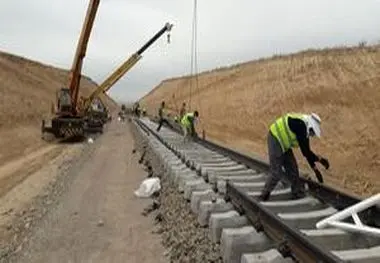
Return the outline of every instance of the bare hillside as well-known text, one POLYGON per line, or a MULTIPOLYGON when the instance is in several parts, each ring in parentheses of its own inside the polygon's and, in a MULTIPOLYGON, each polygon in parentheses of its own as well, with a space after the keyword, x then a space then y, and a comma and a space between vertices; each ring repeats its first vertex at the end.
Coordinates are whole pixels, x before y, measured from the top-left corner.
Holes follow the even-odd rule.
MULTIPOLYGON (((50 116, 51 105, 55 102, 55 91, 67 84, 68 71, 56 68, 33 61, 17 56, 6 53, 0 52, 0 150, 0 164, 15 157, 21 157, 23 153, 33 150, 39 147, 43 144, 40 137, 41 118, 50 116)), ((95 83, 89 79, 83 77, 81 83, 83 94, 87 94, 96 87, 95 83)), ((116 106, 116 103, 108 97, 102 97, 112 111, 116 106)))
MULTIPOLYGON (((208 138, 246 153, 256 153, 267 160, 266 139, 269 125, 280 115, 289 111, 318 113, 322 119, 322 138, 311 141, 312 147, 318 153, 330 159, 331 167, 327 173, 321 168, 330 183, 363 195, 379 192, 380 182, 378 172, 380 168, 380 47, 369 47, 328 49, 317 51, 311 50, 291 55, 272 57, 199 74, 197 91, 194 86, 190 92, 190 82, 188 77, 165 80, 140 101, 146 107, 149 113, 155 114, 161 100, 166 100, 172 110, 178 110, 183 102, 191 101, 192 109, 198 108, 201 117, 200 130, 204 129, 208 138)), ((302 168, 310 172, 299 152, 296 153, 302 168)))

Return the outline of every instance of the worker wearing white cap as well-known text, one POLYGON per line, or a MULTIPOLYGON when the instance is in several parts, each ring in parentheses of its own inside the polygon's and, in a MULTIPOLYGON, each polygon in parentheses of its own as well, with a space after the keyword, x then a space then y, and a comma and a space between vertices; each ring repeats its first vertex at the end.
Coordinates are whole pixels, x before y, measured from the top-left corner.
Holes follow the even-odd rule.
POLYGON ((315 113, 305 114, 289 113, 277 119, 270 127, 267 140, 270 165, 270 172, 259 200, 265 201, 268 200, 271 192, 276 186, 279 181, 285 176, 291 184, 292 198, 295 199, 305 197, 304 188, 299 179, 299 174, 297 162, 293 153, 292 148, 299 147, 307 160, 310 166, 314 171, 319 182, 323 184, 323 178, 315 163, 320 162, 327 170, 330 164, 326 158, 320 157, 313 153, 310 148, 309 138, 314 136, 321 137, 321 132, 320 125, 321 121, 320 117, 315 113), (281 170, 284 166, 285 173, 281 170))

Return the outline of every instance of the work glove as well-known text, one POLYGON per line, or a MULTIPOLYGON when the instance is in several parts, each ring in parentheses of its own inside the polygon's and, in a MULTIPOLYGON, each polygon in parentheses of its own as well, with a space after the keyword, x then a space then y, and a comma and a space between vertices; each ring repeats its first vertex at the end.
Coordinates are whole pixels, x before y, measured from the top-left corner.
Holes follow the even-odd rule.
POLYGON ((328 169, 330 165, 328 160, 325 158, 321 157, 319 161, 325 168, 327 170, 328 169))
POLYGON ((319 170, 315 167, 314 170, 313 168, 316 177, 319 183, 323 183, 324 182, 323 177, 319 170))

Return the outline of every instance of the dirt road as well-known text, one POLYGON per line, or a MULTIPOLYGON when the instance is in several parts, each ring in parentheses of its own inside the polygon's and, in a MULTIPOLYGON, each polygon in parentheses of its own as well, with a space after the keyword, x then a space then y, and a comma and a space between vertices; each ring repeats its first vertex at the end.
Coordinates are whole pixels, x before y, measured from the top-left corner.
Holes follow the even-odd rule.
POLYGON ((142 200, 134 197, 133 192, 144 178, 146 174, 137 162, 139 156, 132 155, 133 139, 127 123, 114 122, 109 124, 108 131, 95 141, 91 151, 80 165, 70 168, 69 173, 77 173, 67 191, 61 198, 57 204, 36 226, 26 244, 10 262, 139 262, 168 262, 164 258, 164 249, 160 243, 160 237, 152 234, 152 223, 150 219, 141 215, 142 210, 151 202, 147 200, 142 200))

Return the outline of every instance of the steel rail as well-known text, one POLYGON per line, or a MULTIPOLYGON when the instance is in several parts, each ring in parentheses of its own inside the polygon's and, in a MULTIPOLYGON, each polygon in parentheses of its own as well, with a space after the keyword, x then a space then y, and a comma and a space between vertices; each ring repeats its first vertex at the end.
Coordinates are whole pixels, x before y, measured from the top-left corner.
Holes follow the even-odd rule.
MULTIPOLYGON (((329 204, 339 211, 365 200, 361 197, 339 191, 339 190, 325 184, 321 184, 306 177, 309 175, 307 173, 301 172, 302 176, 300 178, 301 182, 306 185, 309 193, 323 203, 329 204)), ((238 163, 243 164, 250 168, 253 168, 262 172, 269 172, 269 163, 257 158, 253 158, 238 152, 205 139, 196 138, 196 142, 211 150, 213 150, 222 153, 238 163)), ((358 213, 362 222, 370 226, 380 227, 380 209, 377 207, 370 207, 368 210, 358 213)), ((171 122, 174 131, 181 134, 181 128, 177 123, 171 122)), ((151 119, 152 121, 157 122, 157 120, 151 119)), ((349 222, 353 222, 350 218, 349 222)))
MULTIPOLYGON (((270 211, 262 206, 256 201, 230 182, 227 182, 227 189, 225 197, 226 201, 230 201, 237 211, 242 214, 245 214, 257 231, 264 231, 268 236, 270 238, 278 244, 278 250, 282 253, 284 257, 290 257, 297 262, 312 263, 310 262, 338 263, 342 263, 344 262, 330 252, 322 249, 317 245, 313 244, 298 231, 288 226, 278 217, 270 211)), ((167 143, 157 134, 142 122, 136 118, 136 122, 144 131, 148 130, 162 143, 166 145, 167 143)))
POLYGON ((299 231, 287 225, 276 215, 264 207, 258 202, 230 182, 227 182, 226 194, 225 201, 230 201, 235 208, 240 214, 244 214, 258 232, 264 231, 269 238, 276 242, 278 251, 285 257, 291 257, 295 262, 310 263, 320 262, 331 263, 345 262, 330 252, 313 243, 299 231))
MULTIPOLYGON (((247 195, 243 190, 236 186, 231 182, 227 181, 225 199, 230 202, 240 214, 244 214, 258 232, 264 231, 268 237, 276 243, 278 251, 285 257, 290 257, 297 262, 324 262, 328 263, 337 262, 345 262, 334 254, 318 245, 313 243, 303 234, 298 230, 291 227, 286 224, 275 214, 266 208, 253 198, 247 195)), ((317 183, 307 178, 300 178, 308 187, 309 193, 323 202, 328 204, 340 210, 352 205, 361 201, 360 198, 343 193, 331 187, 317 183)), ((204 139, 196 138, 195 141, 205 147, 223 154, 229 157, 233 160, 250 168, 264 172, 268 172, 269 168, 269 164, 261 160, 252 158, 212 142, 204 139)), ((374 208, 367 212, 361 214, 362 220, 368 224, 378 225, 380 213, 378 209, 374 208)), ((144 130, 149 130, 160 142, 169 147, 169 145, 155 132, 149 127, 138 119, 135 119, 136 123, 144 130)), ((181 133, 180 126, 172 121, 173 131, 181 133)), ((157 122, 157 120, 152 121, 157 122)))

